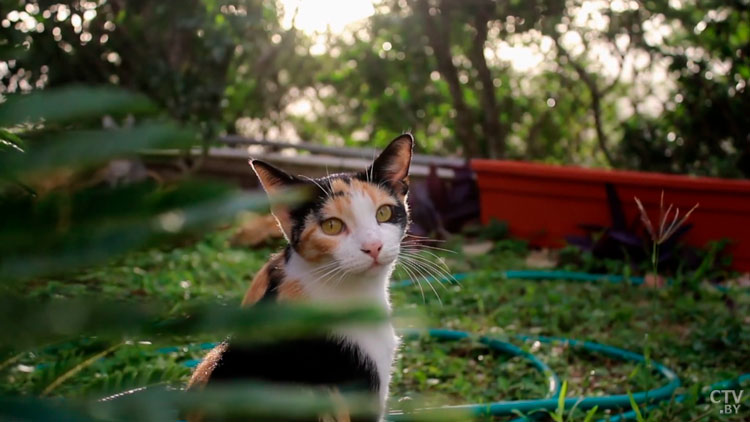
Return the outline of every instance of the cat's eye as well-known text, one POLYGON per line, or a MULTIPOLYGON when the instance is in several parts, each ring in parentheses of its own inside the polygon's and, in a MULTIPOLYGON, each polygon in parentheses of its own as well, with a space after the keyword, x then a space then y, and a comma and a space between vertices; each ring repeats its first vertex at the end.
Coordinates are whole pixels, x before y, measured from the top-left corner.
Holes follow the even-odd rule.
POLYGON ((389 205, 381 205, 376 212, 376 217, 377 221, 381 223, 389 221, 391 219, 393 212, 392 207, 389 205))
POLYGON ((337 218, 330 218, 325 220, 321 223, 321 227, 324 233, 328 235, 335 235, 339 234, 343 231, 344 227, 343 221, 337 218))

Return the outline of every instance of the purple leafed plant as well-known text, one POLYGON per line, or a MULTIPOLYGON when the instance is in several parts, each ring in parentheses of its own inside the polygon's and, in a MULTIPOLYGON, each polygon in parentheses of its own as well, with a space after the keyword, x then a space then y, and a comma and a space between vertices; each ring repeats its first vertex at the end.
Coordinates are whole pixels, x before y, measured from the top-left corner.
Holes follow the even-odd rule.
POLYGON ((653 269, 657 266, 668 272, 674 273, 679 268, 690 270, 699 267, 701 263, 700 250, 684 245, 680 241, 693 226, 686 221, 697 205, 680 217, 679 210, 672 206, 664 208, 663 198, 661 204, 658 225, 652 224, 640 201, 636 199, 640 212, 633 220, 627 221, 623 206, 615 187, 611 184, 605 184, 611 221, 610 225, 583 223, 578 225, 586 234, 565 236, 568 243, 577 247, 583 251, 590 252, 594 258, 602 260, 614 260, 623 261, 634 269, 650 264, 653 269))

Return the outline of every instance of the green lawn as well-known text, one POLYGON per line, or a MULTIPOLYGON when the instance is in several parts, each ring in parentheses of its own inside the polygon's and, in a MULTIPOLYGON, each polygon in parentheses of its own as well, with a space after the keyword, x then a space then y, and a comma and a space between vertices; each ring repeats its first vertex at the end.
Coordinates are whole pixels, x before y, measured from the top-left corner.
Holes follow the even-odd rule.
MULTIPOLYGON (((415 285, 392 289, 398 326, 440 327, 506 338, 541 358, 568 383, 568 396, 617 394, 659 386, 663 381, 646 366, 631 364, 576 350, 563 344, 546 345, 513 340, 515 334, 551 335, 600 342, 640 353, 677 371, 684 385, 678 392, 750 371, 750 293, 722 294, 707 285, 691 292, 675 287, 656 289, 619 284, 598 284, 500 279, 487 276, 490 271, 523 268, 525 248, 516 241, 499 241, 490 253, 471 257, 458 253, 439 253, 454 272, 477 272, 457 285, 436 286, 437 296, 428 286, 423 286, 424 293, 415 285)), ((134 253, 106 267, 62 279, 37 281, 23 293, 33 296, 103 297, 118 298, 148 297, 168 300, 176 309, 195 300, 215 299, 238 304, 252 277, 275 248, 256 250, 230 247, 226 230, 172 249, 134 253)), ((76 396, 112 393, 133 387, 163 382, 183 384, 191 370, 182 364, 203 354, 200 343, 221 338, 182 338, 139 338, 119 345, 105 344, 94 339, 11 354, 0 360, 0 392, 76 396), (104 359, 90 359, 109 349, 104 359)), ((545 377, 520 358, 494 353, 470 341, 453 342, 420 339, 404 341, 395 364, 391 406, 398 409, 414 406, 536 398, 546 395, 545 377)), ((666 405, 646 417, 650 421, 746 421, 750 416, 750 403, 745 402, 741 416, 719 415, 719 405, 687 403, 666 405)), ((461 251, 460 239, 447 243, 446 248, 461 251)), ((572 416, 582 421, 582 411, 572 416)))

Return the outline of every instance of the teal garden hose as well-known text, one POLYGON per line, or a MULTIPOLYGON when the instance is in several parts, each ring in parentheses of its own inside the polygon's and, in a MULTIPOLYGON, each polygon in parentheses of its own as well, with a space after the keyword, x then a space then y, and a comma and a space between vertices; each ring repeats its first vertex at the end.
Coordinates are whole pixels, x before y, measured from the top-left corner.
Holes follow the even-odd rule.
MULTIPOLYGON (((457 341, 465 339, 472 339, 492 350, 518 357, 526 360, 546 377, 548 392, 545 398, 524 400, 504 401, 476 404, 467 404, 420 409, 406 413, 392 413, 387 416, 387 421, 398 422, 412 420, 417 417, 421 420, 432 415, 436 417, 453 412, 473 417, 505 416, 555 410, 558 406, 561 387, 560 379, 549 366, 532 354, 508 342, 485 336, 475 336, 467 332, 442 329, 404 331, 403 335, 407 338, 426 336, 445 341, 457 341)), ((569 397, 564 399, 564 409, 576 408, 585 410, 596 407, 600 410, 631 408, 631 398, 645 413, 656 407, 661 402, 674 398, 675 402, 683 402, 689 395, 674 395, 681 382, 676 373, 664 365, 650 360, 651 367, 664 378, 664 384, 657 388, 628 395, 624 394, 592 397, 569 397)), ((644 282, 643 278, 561 271, 514 270, 488 273, 489 276, 510 279, 541 280, 558 280, 584 282, 628 283, 638 285, 644 282)), ((516 335, 516 340, 527 341, 532 340, 547 344, 564 343, 576 349, 595 353, 627 362, 646 363, 646 358, 642 355, 608 345, 559 337, 516 335)), ((710 388, 726 388, 750 381, 750 373, 714 384, 710 388)), ((609 422, 622 422, 637 419, 636 411, 628 411, 608 418, 609 422)), ((459 282, 474 274, 468 273, 454 274, 451 279, 459 282)), ((412 285, 411 279, 392 283, 395 288, 412 285)), ((157 350, 161 353, 177 352, 179 347, 168 347, 157 350)), ((195 345, 202 349, 212 348, 217 343, 195 345)), ((200 360, 185 361, 186 366, 196 366, 200 360)), ((533 420, 528 416, 514 421, 533 420)))
MULTIPOLYGON (((547 398, 527 400, 503 401, 479 404, 469 404, 422 409, 417 412, 420 417, 432 415, 436 416, 449 411, 459 412, 473 417, 504 416, 520 413, 525 414, 542 410, 553 411, 559 406, 560 384, 559 377, 545 364, 532 354, 524 351, 509 343, 488 337, 478 337, 477 341, 493 350, 500 351, 525 358, 534 366, 547 376, 550 393, 547 398)), ((517 338, 524 341, 533 340, 548 344, 565 343, 577 349, 601 354, 615 359, 640 363, 645 363, 647 358, 638 354, 614 347, 591 342, 554 337, 518 335, 517 338)), ((665 378, 665 384, 657 388, 631 394, 637 404, 653 403, 669 399, 680 385, 680 379, 671 369, 652 361, 653 368, 665 378)), ((565 409, 569 409, 575 406, 583 411, 597 406, 600 410, 608 409, 625 408, 630 406, 630 396, 625 394, 617 395, 590 397, 571 397, 564 400, 565 409)), ((473 337, 465 332, 440 329, 432 329, 424 332, 430 337, 446 340, 457 340, 473 337)), ((411 414, 390 414, 386 420, 397 422, 414 419, 411 414)), ((406 336, 413 335, 420 332, 408 332, 406 336)))
MULTIPOLYGON (((541 399, 459 405, 421 410, 426 413, 433 412, 438 413, 452 410, 464 410, 475 416, 500 416, 544 410, 551 411, 558 408, 559 388, 549 397, 541 399)), ((511 270, 488 273, 490 277, 510 279, 541 280, 558 280, 580 282, 627 283, 640 286, 645 280, 641 277, 627 277, 619 275, 583 273, 581 272, 535 270, 511 270)), ((565 343, 573 347, 625 361, 645 363, 647 358, 638 354, 611 346, 585 341, 553 337, 517 335, 520 340, 534 340, 548 344, 560 342, 565 343)), ((680 385, 680 381, 675 372, 661 364, 651 361, 653 368, 665 378, 666 383, 659 388, 633 393, 632 398, 637 405, 650 405, 643 409, 644 413, 656 407, 658 403, 670 399, 680 385)), ((626 394, 592 397, 573 397, 564 399, 564 405, 567 410, 573 407, 584 410, 596 407, 601 410, 631 408, 631 396, 626 394)), ((437 329, 427 331, 431 337, 447 339, 468 338, 468 333, 437 329)), ((480 336, 479 341, 486 345, 504 345, 490 348, 495 350, 510 351, 507 346, 516 347, 508 343, 480 336)), ((635 411, 630 411, 608 419, 612 422, 635 420, 637 416, 635 411)), ((736 385, 750 380, 750 374, 744 374, 737 378, 720 382, 714 385, 736 385)), ((388 420, 397 421, 409 420, 408 414, 389 415, 388 420)), ((473 274, 467 273, 453 274, 450 280, 461 281, 473 274)), ((547 374, 550 380, 556 380, 559 387, 559 378, 553 373, 549 374, 543 368, 549 367, 533 365, 547 374)), ((403 287, 412 284, 411 279, 394 283, 394 287, 403 287)), ((524 352, 523 358, 538 360, 529 353, 524 352)), ((676 396, 676 402, 684 401, 687 395, 676 396)), ((721 287, 716 287, 721 291, 727 291, 721 287)), ((519 354, 511 352, 514 356, 519 354)))

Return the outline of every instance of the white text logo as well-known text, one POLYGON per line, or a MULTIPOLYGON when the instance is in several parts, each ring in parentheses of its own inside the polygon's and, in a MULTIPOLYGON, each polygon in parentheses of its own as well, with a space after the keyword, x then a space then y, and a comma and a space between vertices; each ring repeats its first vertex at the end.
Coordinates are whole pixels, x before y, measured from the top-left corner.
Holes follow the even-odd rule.
POLYGON ((710 399, 713 404, 723 404, 719 412, 721 414, 730 415, 738 413, 741 406, 740 402, 744 391, 742 390, 737 391, 735 390, 713 390, 710 394, 710 399))

